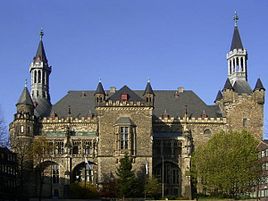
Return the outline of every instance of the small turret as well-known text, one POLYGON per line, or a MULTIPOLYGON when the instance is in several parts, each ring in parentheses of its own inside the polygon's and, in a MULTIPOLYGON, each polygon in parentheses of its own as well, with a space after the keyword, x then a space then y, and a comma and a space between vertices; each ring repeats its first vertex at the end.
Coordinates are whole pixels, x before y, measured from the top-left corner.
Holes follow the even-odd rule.
POLYGON ((150 83, 150 79, 149 81, 148 79, 146 87, 143 94, 144 97, 146 102, 147 103, 151 106, 155 105, 154 104, 154 96, 155 96, 154 92, 150 83))
POLYGON ((214 103, 216 103, 221 100, 222 100, 223 97, 221 91, 219 90, 218 92, 215 100, 214 103))
POLYGON ((259 104, 264 104, 265 100, 265 89, 260 78, 259 78, 256 83, 255 87, 253 91, 255 101, 259 104))
POLYGON ((228 103, 233 102, 234 92, 234 90, 230 81, 228 77, 227 79, 224 86, 222 90, 223 103, 228 103))
POLYGON ((105 102, 105 98, 106 94, 102 84, 101 81, 101 79, 98 84, 94 94, 95 98, 95 101, 97 105, 101 104, 101 103, 105 102))
POLYGON ((18 101, 16 105, 17 109, 17 113, 27 113, 31 115, 35 114, 34 113, 34 105, 31 97, 27 87, 25 83, 25 86, 18 101))

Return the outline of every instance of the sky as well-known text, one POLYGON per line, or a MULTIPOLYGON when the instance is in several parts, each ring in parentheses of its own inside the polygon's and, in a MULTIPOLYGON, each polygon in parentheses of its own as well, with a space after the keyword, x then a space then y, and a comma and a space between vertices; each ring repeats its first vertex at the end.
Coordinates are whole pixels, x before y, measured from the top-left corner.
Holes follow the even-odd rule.
MULTIPOLYGON (((181 86, 188 90, 192 90, 208 104, 213 104, 218 90, 222 89, 227 77, 227 66, 226 55, 230 48, 234 25, 233 17, 236 10, 239 17, 238 25, 243 44, 248 52, 248 81, 253 89, 257 79, 260 77, 265 87, 268 88, 268 29, 267 25, 268 17, 268 0, 255 1, 249 0, 227 0, 223 1, 207 0, 110 0, 29 0, 25 1, 17 0, 0 0, 0 67, 1 71, 0 88, 0 113, 7 126, 13 119, 13 115, 16 111, 15 105, 24 87, 25 78, 30 80, 29 66, 36 52, 39 41, 39 32, 42 27, 45 33, 43 40, 48 60, 53 69, 50 78, 50 92, 52 103, 56 103, 70 90, 95 90, 100 77, 106 90, 113 86, 119 89, 125 84, 134 89, 144 89, 149 78, 153 89, 176 89, 181 86)), ((265 103, 265 135, 268 139, 268 104, 265 103)))

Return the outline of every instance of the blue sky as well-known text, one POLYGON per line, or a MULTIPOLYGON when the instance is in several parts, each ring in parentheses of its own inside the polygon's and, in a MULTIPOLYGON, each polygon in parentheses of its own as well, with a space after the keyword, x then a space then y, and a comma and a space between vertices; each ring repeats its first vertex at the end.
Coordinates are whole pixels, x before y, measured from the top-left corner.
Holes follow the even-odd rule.
MULTIPOLYGON (((17 0, 3 0, 0 4, 0 64, 1 68, 0 91, 0 104, 1 112, 7 125, 12 121, 16 103, 24 86, 24 80, 30 78, 29 67, 38 45, 40 28, 43 27, 45 35, 43 40, 49 62, 53 69, 50 78, 50 93, 53 104, 66 94, 68 90, 95 90, 100 76, 105 89, 114 86, 119 88, 125 84, 134 89, 144 89, 149 77, 154 89, 175 89, 180 86, 193 90, 208 104, 212 104, 214 100, 218 90, 222 88, 227 77, 227 69, 226 54, 229 50, 233 31, 234 23, 232 19, 236 9, 240 18, 238 24, 244 47, 248 50, 248 76, 250 84, 253 88, 258 77, 262 79, 264 86, 268 89, 268 30, 267 26, 268 16, 268 1, 230 0, 221 1, 209 0, 200 1, 158 0, 55 0, 29 0, 25 1, 17 0)), ((265 115, 266 135, 268 138, 268 104, 265 104, 265 115)))

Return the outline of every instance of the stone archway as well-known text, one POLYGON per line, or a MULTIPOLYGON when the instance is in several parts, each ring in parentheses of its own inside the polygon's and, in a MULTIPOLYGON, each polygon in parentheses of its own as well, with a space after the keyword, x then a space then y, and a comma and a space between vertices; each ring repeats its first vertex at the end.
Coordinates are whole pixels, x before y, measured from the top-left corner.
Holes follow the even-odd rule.
POLYGON ((88 161, 88 163, 84 162, 82 162, 78 164, 73 168, 72 172, 71 176, 72 174, 71 182, 84 182, 85 184, 88 183, 96 183, 96 176, 98 176, 94 173, 94 169, 96 169, 96 164, 94 162, 88 161))
POLYGON ((154 174, 159 180, 162 186, 162 191, 164 188, 164 195, 166 196, 168 195, 173 196, 177 196, 177 197, 181 196, 181 170, 178 165, 171 161, 165 161, 158 163, 154 168, 154 174))

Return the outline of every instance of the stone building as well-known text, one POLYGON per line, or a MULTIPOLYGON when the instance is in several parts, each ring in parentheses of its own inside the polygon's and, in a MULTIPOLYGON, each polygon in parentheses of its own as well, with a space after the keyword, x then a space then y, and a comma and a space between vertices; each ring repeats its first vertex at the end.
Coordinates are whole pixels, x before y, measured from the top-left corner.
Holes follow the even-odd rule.
MULTIPOLYGON (((47 176, 44 182, 43 195, 64 197, 67 193, 69 184, 76 181, 87 181, 100 186, 105 176, 115 176, 116 169, 119 165, 119 161, 127 152, 132 159, 133 167, 136 172, 143 171, 150 176, 154 173, 162 183, 162 195, 170 195, 190 197, 191 187, 191 181, 189 173, 192 149, 200 144, 205 142, 215 133, 222 131, 247 129, 261 139, 263 131, 263 111, 265 90, 260 79, 257 80, 256 85, 252 90, 248 83, 247 50, 243 47, 238 28, 236 16, 231 48, 227 54, 227 64, 228 76, 222 90, 218 92, 214 105, 208 105, 201 100, 196 93, 181 87, 175 90, 156 90, 152 88, 151 83, 147 82, 144 90, 132 90, 126 85, 118 90, 112 86, 108 91, 104 89, 102 82, 98 83, 96 90, 80 91, 69 91, 64 97, 54 104, 50 103, 49 80, 52 69, 49 65, 44 49, 42 32, 37 52, 30 66, 31 82, 31 92, 25 87, 16 105, 18 111, 14 116, 14 120, 10 125, 10 135, 17 141, 23 140, 29 144, 41 136, 45 137, 47 141, 53 148, 43 162, 43 170, 47 176)), ((39 189, 34 188, 30 192, 35 196, 39 189)), ((34 169, 41 165, 34 161, 32 167, 34 169)))

